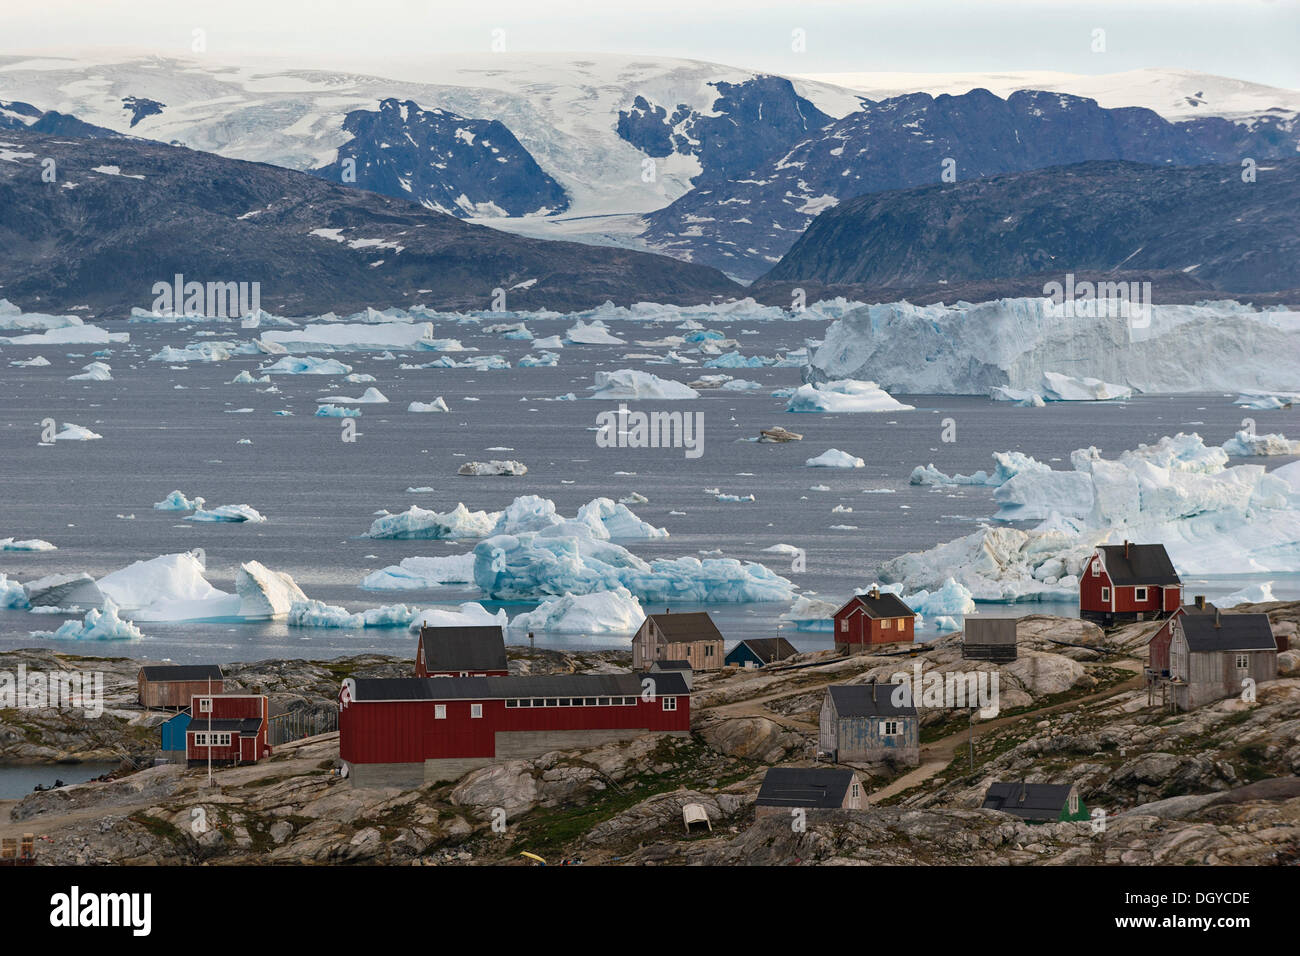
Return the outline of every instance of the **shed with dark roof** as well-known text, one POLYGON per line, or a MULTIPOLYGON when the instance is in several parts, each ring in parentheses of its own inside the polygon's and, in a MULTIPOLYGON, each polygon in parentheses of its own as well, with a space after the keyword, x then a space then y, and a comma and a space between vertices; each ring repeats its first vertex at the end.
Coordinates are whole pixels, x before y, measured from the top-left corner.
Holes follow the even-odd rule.
POLYGON ((1031 822, 1052 822, 1089 820, 1089 812, 1079 797, 1075 786, 1071 784, 1028 783, 1023 781, 1010 782, 995 782, 989 786, 981 807, 1010 814, 1031 822))
POLYGON ((861 809, 864 805, 864 794, 859 776, 852 769, 817 767, 809 768, 787 767, 773 767, 766 771, 756 802, 756 816, 787 814, 793 809, 861 809))
POLYGON ((500 625, 484 626, 421 626, 417 647, 415 677, 492 676, 507 676, 509 672, 503 630, 500 625))
POLYGON ((192 696, 199 694, 221 694, 224 690, 224 678, 221 668, 214 664, 199 665, 145 665, 139 669, 137 677, 138 698, 141 705, 147 708, 183 709, 190 705, 192 696))
POLYGON ((730 666, 753 668, 763 667, 769 664, 785 660, 796 655, 798 650, 784 637, 751 638, 740 641, 725 657, 725 663, 730 666))
POLYGON ((1212 613, 1181 614, 1172 622, 1169 649, 1168 685, 1172 689, 1174 705, 1181 710, 1190 710, 1212 701, 1238 695, 1251 696, 1259 683, 1276 679, 1278 675, 1278 644, 1267 615, 1262 613, 1225 613, 1215 607, 1212 613))

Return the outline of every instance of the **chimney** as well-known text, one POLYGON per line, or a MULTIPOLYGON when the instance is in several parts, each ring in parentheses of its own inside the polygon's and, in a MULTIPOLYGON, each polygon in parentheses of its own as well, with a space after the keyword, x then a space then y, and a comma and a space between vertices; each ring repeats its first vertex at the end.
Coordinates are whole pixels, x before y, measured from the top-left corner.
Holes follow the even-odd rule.
POLYGON ((1220 610, 1216 607, 1214 615, 1214 627, 1217 629, 1221 628, 1221 614, 1220 610))
POLYGON ((1127 561, 1130 557, 1130 543, 1128 539, 1125 539, 1123 543, 1124 545, 1124 556, 1127 561))
POLYGON ((1195 605, 1198 609, 1204 609, 1206 599, 1204 595, 1196 595, 1194 599, 1195 605))
POLYGON ((878 599, 880 595, 878 584, 873 584, 869 592, 869 596, 873 599, 878 599))

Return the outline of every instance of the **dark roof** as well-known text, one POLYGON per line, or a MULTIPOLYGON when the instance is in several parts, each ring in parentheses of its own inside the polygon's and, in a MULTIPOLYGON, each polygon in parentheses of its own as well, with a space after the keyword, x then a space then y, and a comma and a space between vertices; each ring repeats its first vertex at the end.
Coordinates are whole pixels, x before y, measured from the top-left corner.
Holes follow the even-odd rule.
POLYGON ((1115 586, 1145 585, 1166 585, 1181 584, 1180 579, 1163 545, 1159 544, 1102 545, 1097 549, 1104 554, 1105 569, 1115 586))
POLYGON ((689 661, 683 660, 658 660, 651 663, 651 670, 666 671, 687 671, 692 670, 689 661))
POLYGON ((689 693, 682 674, 674 672, 651 674, 560 674, 536 676, 418 678, 356 678, 356 701, 405 700, 483 700, 530 697, 566 697, 641 696, 642 680, 647 677, 654 681, 656 694, 662 696, 684 696, 689 693))
POLYGON ((742 640, 733 651, 742 645, 747 646, 764 664, 782 660, 796 655, 798 652, 788 640, 782 637, 756 638, 742 640))
POLYGON ((774 767, 767 770, 757 798, 757 806, 794 807, 810 809, 841 808, 854 775, 849 769, 774 767))
POLYGON ((1189 650, 1195 652, 1245 650, 1276 650, 1277 644, 1267 615, 1262 613, 1235 613, 1205 614, 1187 614, 1177 620, 1186 638, 1189 650))
POLYGON ((894 706, 893 697, 897 685, 881 682, 875 684, 831 685, 828 690, 838 717, 916 717, 916 709, 910 699, 911 689, 909 684, 902 684, 907 690, 903 706, 894 706))
POLYGON ((1056 784, 1009 782, 994 782, 987 791, 981 808, 997 810, 1032 820, 1056 820, 1065 807, 1072 787, 1067 784, 1056 784))
POLYGON ((149 682, 180 682, 203 681, 208 679, 217 680, 223 680, 223 674, 219 665, 211 664, 207 665, 148 665, 140 668, 140 672, 149 682))
POLYGON ((503 631, 500 625, 485 626, 448 626, 444 627, 422 626, 420 633, 426 669, 430 671, 467 671, 508 670, 503 631))
POLYGON ((209 720, 203 717, 196 719, 192 719, 186 733, 217 732, 235 732, 243 736, 256 736, 260 730, 263 721, 259 718, 222 718, 209 720))
POLYGON ((915 617, 915 612, 896 595, 890 592, 879 592, 873 596, 870 592, 856 594, 839 609, 835 612, 835 616, 856 602, 861 604, 868 616, 874 619, 909 617, 915 617))
POLYGON ((706 641, 721 641, 723 637, 707 612, 693 612, 691 613, 671 613, 648 615, 659 630, 663 633, 667 640, 676 643, 690 643, 706 641))

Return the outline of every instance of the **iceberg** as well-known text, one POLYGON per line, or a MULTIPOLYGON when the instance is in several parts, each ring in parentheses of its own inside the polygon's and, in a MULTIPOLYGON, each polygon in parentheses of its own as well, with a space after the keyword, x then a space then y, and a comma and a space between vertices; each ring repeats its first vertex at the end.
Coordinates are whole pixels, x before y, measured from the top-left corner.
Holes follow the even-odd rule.
POLYGON ((90 608, 102 606, 105 596, 91 576, 84 573, 70 574, 53 574, 23 584, 26 603, 31 607, 90 608))
MULTIPOLYGON (((262 332, 261 340, 281 347, 289 353, 434 348, 440 343, 433 337, 434 328, 432 323, 391 322, 387 323, 340 323, 310 324, 296 329, 262 332)), ((444 344, 460 345, 453 340, 447 340, 444 344)))
POLYGON ((176 363, 225 361, 231 359, 231 351, 225 346, 219 343, 199 343, 189 345, 180 350, 170 346, 165 347, 150 357, 148 361, 176 363))
POLYGON ((811 467, 848 468, 852 469, 866 467, 863 459, 833 448, 820 455, 806 460, 805 465, 811 467))
POLYGON ((425 403, 414 401, 408 404, 407 412, 420 413, 449 412, 449 409, 443 398, 440 396, 430 403, 425 403))
POLYGON ((485 462, 472 461, 461 464, 457 471, 458 476, 524 476, 528 470, 524 463, 514 460, 494 460, 485 462))
POLYGON ((1043 376, 1044 382, 1043 398, 1048 401, 1100 401, 1131 398, 1133 390, 1125 386, 1115 385, 1090 377, 1073 377, 1053 372, 1045 372, 1043 376))
POLYGON ((287 618, 294 604, 309 600, 289 574, 273 571, 256 561, 242 563, 236 574, 235 583, 236 592, 239 598, 239 617, 250 620, 277 619, 287 618))
POLYGON ((110 598, 106 598, 101 609, 91 609, 82 621, 71 620, 64 623, 58 629, 48 636, 56 640, 131 640, 144 638, 142 632, 134 623, 122 619, 119 615, 119 609, 110 598))
POLYGON ((337 405, 364 404, 373 404, 388 403, 389 399, 378 389, 370 386, 360 397, 355 398, 332 395, 328 397, 317 399, 318 403, 337 405))
POLYGON ((200 508, 182 520, 204 522, 263 523, 268 519, 247 504, 223 505, 213 509, 200 508))
POLYGON ((26 609, 30 606, 27 597, 26 591, 21 583, 15 580, 10 580, 4 573, 0 571, 0 609, 26 609))
POLYGON ((650 373, 629 369, 622 369, 613 372, 597 371, 594 375, 594 385, 589 387, 592 399, 613 400, 679 400, 698 398, 700 393, 680 382, 662 379, 650 373))
POLYGON ((46 330, 74 326, 82 326, 83 322, 79 317, 72 315, 56 315, 41 313, 26 313, 7 299, 0 298, 0 330, 35 329, 46 330))
POLYGON ((332 359, 324 359, 307 356, 285 356, 273 364, 259 370, 266 374, 325 375, 347 375, 353 371, 352 367, 332 359))
POLYGON ((535 610, 517 615, 509 624, 512 631, 578 634, 585 636, 608 635, 629 636, 635 634, 644 621, 644 614, 638 601, 627 589, 621 587, 608 591, 600 591, 579 595, 568 594, 542 603, 535 610))
POLYGON ((130 333, 111 333, 97 326, 78 324, 47 328, 44 331, 5 337, 0 335, 0 344, 41 346, 46 345, 97 345, 129 342, 130 333))
POLYGON ((84 366, 82 373, 70 376, 68 380, 73 381, 112 381, 111 367, 103 362, 95 361, 84 366))
POLYGON ((969 475, 956 474, 950 476, 937 469, 932 463, 926 466, 917 466, 910 475, 910 483, 914 485, 976 485, 999 487, 1017 475, 1027 472, 1045 473, 1051 471, 1050 466, 1020 452, 1009 451, 993 454, 995 468, 991 473, 979 470, 969 475))
POLYGON ((343 407, 328 403, 319 405, 313 417, 340 418, 359 418, 362 414, 361 409, 343 407))
POLYGON ((1259 435, 1247 430, 1242 430, 1237 432, 1233 438, 1225 442, 1222 447, 1230 457, 1290 456, 1300 455, 1300 441, 1293 441, 1278 433, 1259 435))
POLYGON ((85 441, 102 439, 103 436, 81 426, 66 421, 62 429, 52 437, 53 441, 85 441))
MULTIPOLYGON (((800 594, 795 600, 791 608, 781 615, 778 620, 793 623, 797 631, 814 632, 833 632, 835 623, 832 616, 840 605, 833 602, 814 598, 811 594, 805 595, 800 594)), ((763 550, 774 550, 770 548, 763 550)))
POLYGON ((128 613, 162 602, 205 601, 226 596, 206 580, 202 563, 193 552, 162 555, 151 559, 138 561, 102 577, 97 583, 97 589, 128 613))
POLYGON ((863 413, 912 410, 913 406, 897 402, 873 381, 837 380, 815 383, 807 383, 797 388, 789 398, 786 411, 797 412, 863 413))
POLYGON ((57 550, 56 546, 49 542, 42 539, 34 539, 16 540, 13 536, 5 539, 0 539, 0 552, 40 552, 57 550))
POLYGON ((482 511, 472 512, 461 502, 452 512, 441 513, 415 506, 400 514, 382 516, 373 522, 367 534, 369 538, 390 539, 445 539, 480 538, 490 534, 500 514, 482 511))
POLYGON ((527 355, 521 358, 518 362, 519 368, 538 367, 553 367, 558 365, 559 359, 558 353, 551 351, 544 351, 536 355, 527 355))
POLYGON ((420 590, 452 584, 473 584, 473 552, 464 554, 430 557, 415 556, 402 559, 400 563, 368 574, 361 582, 361 588, 367 590, 420 590))
POLYGON ((1046 368, 1070 378, 1061 387, 1089 379, 1144 393, 1202 393, 1212 391, 1295 390, 1294 369, 1300 367, 1300 336, 1295 335, 1297 313, 1256 309, 1232 301, 1150 306, 1150 322, 1143 327, 1103 310, 1059 310, 1048 297, 1006 299, 975 304, 917 306, 904 302, 856 306, 830 325, 805 374, 805 381, 871 377, 890 390, 913 394, 988 395, 993 387, 1038 391, 1046 368))
POLYGON ((353 629, 388 627, 407 627, 417 613, 416 609, 399 604, 370 609, 356 613, 349 613, 345 608, 318 601, 298 601, 290 606, 286 623, 289 627, 309 627, 353 629))
POLYGON ((439 607, 426 608, 416 612, 408 626, 411 633, 418 634, 422 626, 441 627, 501 626, 504 630, 508 625, 508 616, 503 608, 494 614, 486 610, 481 604, 474 602, 464 602, 454 609, 439 607))
POLYGON ((1275 392, 1248 390, 1243 390, 1233 404, 1251 409, 1268 410, 1286 408, 1296 404, 1300 404, 1300 392, 1275 392))
MULTIPOLYGON (((603 321, 596 319, 589 324, 579 320, 566 333, 565 342, 572 344, 604 345, 617 344, 625 344, 625 340, 612 335, 603 321)), ((538 343, 534 343, 534 347, 538 347, 538 343)))
POLYGON ((1269 603, 1277 600, 1272 591, 1272 582, 1268 581, 1240 589, 1220 599, 1216 602, 1220 607, 1231 608, 1241 604, 1256 604, 1269 603))

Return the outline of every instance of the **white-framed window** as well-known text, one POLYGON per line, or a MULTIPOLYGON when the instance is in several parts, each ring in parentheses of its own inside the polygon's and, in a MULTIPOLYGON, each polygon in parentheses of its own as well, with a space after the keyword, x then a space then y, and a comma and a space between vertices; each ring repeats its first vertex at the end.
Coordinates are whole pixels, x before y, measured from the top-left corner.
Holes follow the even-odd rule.
POLYGON ((662 711, 675 711, 677 708, 677 702, 675 697, 662 697, 662 711))
POLYGON ((200 713, 212 713, 212 697, 201 697, 198 701, 199 709, 198 707, 200 713))
POLYGON ((881 735, 890 737, 897 736, 900 732, 899 722, 894 720, 881 721, 880 729, 881 735))
POLYGON ((231 743, 231 732, 195 732, 195 745, 199 747, 228 747, 231 743))
POLYGON ((1236 670, 1249 670, 1249 655, 1245 654, 1236 654, 1236 670))
POLYGON ((1144 587, 1137 587, 1135 590, 1135 601, 1140 602, 1145 602, 1148 598, 1148 588, 1144 587))
POLYGON ((435 719, 446 719, 446 704, 435 704, 435 719))
POLYGON ((1091 572, 1092 576, 1096 577, 1100 576, 1101 570, 1101 564, 1100 560, 1094 557, 1091 563, 1091 572))
POLYGON ((517 699, 505 699, 505 708, 517 708, 519 703, 517 699))
POLYGON ((471 718, 482 718, 483 714, 483 705, 480 703, 471 703, 471 712, 470 714, 471 718))
POLYGON ((851 793, 852 799, 857 800, 860 795, 860 785, 856 782, 852 784, 851 793))
POLYGON ((1073 815, 1077 813, 1079 804, 1078 795, 1072 792, 1069 797, 1068 804, 1069 813, 1073 815))
POLYGON ((893 619, 886 618, 882 620, 881 625, 882 629, 892 629, 893 625, 893 619))
POLYGON ((1104 602, 1110 602, 1110 587, 1103 587, 1101 590, 1101 600, 1104 602))
POLYGON ((840 631, 843 633, 848 632, 849 628, 849 622, 847 617, 840 620, 840 631))

